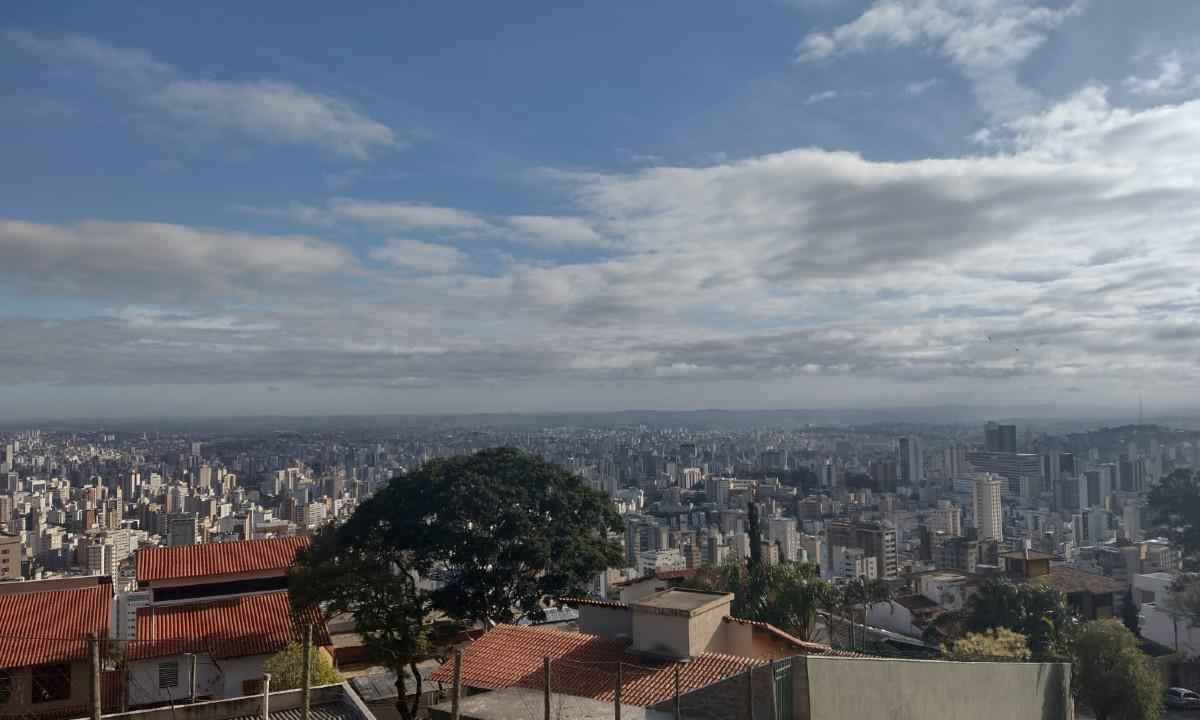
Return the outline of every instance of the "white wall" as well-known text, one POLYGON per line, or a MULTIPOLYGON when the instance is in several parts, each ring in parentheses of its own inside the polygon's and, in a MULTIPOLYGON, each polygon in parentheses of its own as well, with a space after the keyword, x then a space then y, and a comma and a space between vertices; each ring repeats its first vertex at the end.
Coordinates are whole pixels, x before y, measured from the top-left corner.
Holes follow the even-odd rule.
POLYGON ((922 630, 913 625, 911 612, 905 607, 898 603, 878 603, 869 607, 867 615, 867 624, 912 637, 921 638, 922 630))
MULTIPOLYGON (((129 662, 130 686, 130 705, 134 706, 158 703, 178 702, 187 697, 190 691, 190 659, 184 655, 173 656, 129 662), (179 662, 179 685, 165 690, 158 687, 158 675, 159 663, 179 662)), ((271 656, 266 655, 214 660, 207 655, 199 655, 197 659, 197 696, 218 699, 232 698, 244 695, 242 687, 245 680, 262 678, 265 661, 271 656)))
POLYGON ((1172 650, 1177 649, 1190 658, 1200 657, 1200 628, 1191 626, 1186 617, 1179 617, 1177 621, 1163 608, 1153 603, 1148 603, 1141 606, 1141 625, 1140 630, 1143 637, 1172 650))

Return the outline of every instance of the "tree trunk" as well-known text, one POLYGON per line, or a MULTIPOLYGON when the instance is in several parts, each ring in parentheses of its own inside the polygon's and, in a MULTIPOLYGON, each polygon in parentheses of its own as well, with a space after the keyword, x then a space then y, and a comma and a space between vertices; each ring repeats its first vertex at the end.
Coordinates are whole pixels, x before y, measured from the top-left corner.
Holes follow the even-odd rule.
POLYGON ((421 699, 423 692, 423 682, 416 660, 410 662, 410 669, 414 678, 416 689, 412 703, 411 712, 411 717, 415 718, 419 715, 421 699))
POLYGON ((402 720, 414 720, 414 715, 408 704, 404 680, 404 674, 406 670, 401 662, 392 669, 396 676, 395 685, 397 692, 397 697, 396 706, 402 720))

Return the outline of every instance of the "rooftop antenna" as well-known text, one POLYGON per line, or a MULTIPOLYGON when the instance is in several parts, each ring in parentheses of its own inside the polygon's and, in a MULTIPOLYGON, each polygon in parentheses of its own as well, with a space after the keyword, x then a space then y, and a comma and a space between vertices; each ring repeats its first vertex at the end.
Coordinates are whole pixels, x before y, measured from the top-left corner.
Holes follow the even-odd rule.
POLYGON ((1143 398, 1141 392, 1139 392, 1139 407, 1138 424, 1140 428, 1144 423, 1144 413, 1143 398))

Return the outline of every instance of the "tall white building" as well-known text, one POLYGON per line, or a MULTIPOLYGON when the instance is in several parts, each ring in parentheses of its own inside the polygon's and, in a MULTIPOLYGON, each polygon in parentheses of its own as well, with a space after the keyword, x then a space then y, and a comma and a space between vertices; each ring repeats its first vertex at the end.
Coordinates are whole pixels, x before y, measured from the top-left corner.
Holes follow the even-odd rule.
POLYGON ((930 512, 928 526, 931 531, 938 532, 943 532, 951 536, 962 536, 961 514, 961 508, 947 500, 938 500, 937 507, 930 512))
POLYGON ((974 508, 975 522, 978 532, 979 541, 992 540, 999 542, 1003 540, 1002 509, 1001 496, 1006 483, 1003 479, 990 474, 976 479, 974 490, 974 508))
POLYGON ((877 559, 874 555, 868 555, 863 549, 840 546, 834 546, 832 554, 834 575, 837 577, 875 579, 879 578, 877 559))

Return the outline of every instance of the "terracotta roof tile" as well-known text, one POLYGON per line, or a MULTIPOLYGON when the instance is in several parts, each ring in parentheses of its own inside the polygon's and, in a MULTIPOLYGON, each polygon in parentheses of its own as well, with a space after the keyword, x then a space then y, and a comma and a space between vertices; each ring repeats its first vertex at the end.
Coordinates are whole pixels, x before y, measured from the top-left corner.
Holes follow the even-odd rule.
MULTIPOLYGON (((138 610, 136 625, 136 641, 132 642, 129 655, 133 660, 189 653, 204 653, 216 658, 241 657, 276 653, 291 642, 300 640, 300 630, 294 618, 287 590, 205 602, 142 608, 138 610)), ((305 613, 305 619, 314 626, 314 644, 325 647, 332 644, 325 624, 315 608, 305 613)))
POLYGON ((305 535, 278 538, 218 543, 208 543, 186 546, 151 548, 139 551, 136 556, 137 580, 139 584, 162 580, 181 579, 223 574, 231 574, 288 569, 294 564, 297 551, 308 546, 311 540, 305 535))
POLYGON ((588 598, 575 598, 566 597, 559 598, 558 602, 569 606, 584 606, 599 607, 613 609, 628 609, 629 605, 627 603, 597 600, 588 598))
POLYGON ((1087 592, 1095 595, 1124 592, 1125 584, 1116 579, 1066 566, 1052 566, 1048 575, 1044 575, 1033 578, 1031 582, 1047 585, 1067 595, 1083 592, 1087 592))
POLYGON ((102 637, 108 636, 113 599, 111 585, 104 584, 84 589, 36 592, 17 595, 0 596, 0 668, 20 667, 86 658, 86 643, 84 639, 89 632, 102 637))
MULTIPOLYGON (((552 690, 557 692, 607 701, 613 700, 617 663, 622 665, 622 703, 647 707, 674 696, 674 662, 628 653, 623 643, 585 634, 564 632, 545 628, 500 625, 466 648, 463 654, 462 679, 467 687, 490 690, 516 686, 539 688, 543 684, 542 663, 545 656, 552 658, 552 690)), ((680 665, 681 688, 685 692, 700 688, 768 662, 760 659, 706 652, 680 665)), ((452 669, 449 663, 436 670, 430 679, 446 682, 451 679, 452 669)))

